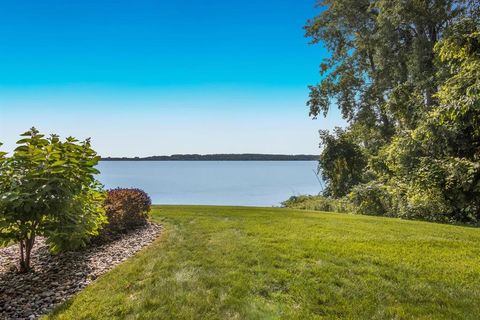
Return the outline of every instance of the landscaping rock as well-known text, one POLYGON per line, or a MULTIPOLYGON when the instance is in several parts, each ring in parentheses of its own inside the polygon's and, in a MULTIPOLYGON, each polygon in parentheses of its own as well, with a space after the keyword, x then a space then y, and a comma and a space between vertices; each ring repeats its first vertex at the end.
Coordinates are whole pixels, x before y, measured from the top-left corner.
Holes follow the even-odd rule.
POLYGON ((103 274, 154 241, 158 236, 163 228, 159 225, 151 223, 126 234, 112 242, 89 247, 81 251, 66 252, 55 255, 50 253, 44 239, 38 238, 32 251, 32 258, 31 265, 33 270, 26 274, 17 274, 15 266, 18 262, 18 246, 14 245, 0 249, 0 319, 35 319, 50 311, 103 274))

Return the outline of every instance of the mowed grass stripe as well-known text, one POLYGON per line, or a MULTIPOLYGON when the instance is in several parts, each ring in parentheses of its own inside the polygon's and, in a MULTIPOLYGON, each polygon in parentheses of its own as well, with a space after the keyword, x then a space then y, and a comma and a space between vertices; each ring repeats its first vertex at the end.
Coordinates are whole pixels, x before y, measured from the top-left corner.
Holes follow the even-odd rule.
POLYGON ((476 319, 480 311, 480 229, 386 218, 268 208, 199 206, 154 206, 153 218, 166 226, 163 235, 150 247, 102 277, 52 314, 47 319, 332 319, 476 319))

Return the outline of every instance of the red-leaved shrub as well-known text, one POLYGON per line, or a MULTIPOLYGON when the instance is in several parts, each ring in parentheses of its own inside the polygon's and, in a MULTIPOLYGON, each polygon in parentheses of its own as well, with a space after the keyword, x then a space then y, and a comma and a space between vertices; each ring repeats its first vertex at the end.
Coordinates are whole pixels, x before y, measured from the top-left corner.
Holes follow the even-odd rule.
POLYGON ((109 234, 122 233, 147 223, 149 217, 151 202, 151 200, 147 193, 139 189, 134 189, 116 188, 108 191, 104 206, 108 219, 108 223, 104 228, 103 232, 109 234))

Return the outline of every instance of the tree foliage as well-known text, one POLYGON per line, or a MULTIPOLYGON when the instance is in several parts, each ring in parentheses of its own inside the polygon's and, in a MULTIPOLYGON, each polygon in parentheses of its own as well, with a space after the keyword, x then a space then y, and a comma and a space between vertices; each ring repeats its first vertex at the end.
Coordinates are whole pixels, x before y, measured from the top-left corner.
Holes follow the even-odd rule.
MULTIPOLYGON (((478 0, 327 0, 317 3, 325 9, 319 16, 307 22, 306 33, 314 43, 322 42, 332 53, 321 65, 322 79, 318 85, 311 86, 309 104, 311 117, 326 114, 333 105, 338 106, 349 123, 342 135, 338 135, 326 145, 320 158, 320 166, 327 185, 327 194, 336 197, 348 195, 361 213, 385 214, 440 221, 478 222, 480 218, 480 54, 480 6, 478 0), (358 166, 355 180, 339 179, 335 177, 351 176, 352 167, 338 149, 349 144, 365 157, 365 167, 358 166), (340 164, 332 168, 331 163, 340 164)), ((323 142, 326 133, 321 133, 323 142)))
POLYGON ((89 238, 97 233, 101 226, 106 220, 102 206, 104 195, 99 184, 93 176, 99 172, 94 168, 100 159, 92 149, 89 141, 80 142, 70 137, 62 142, 56 134, 46 138, 34 128, 22 135, 22 139, 17 142, 18 146, 10 157, 1 154, 0 171, 0 241, 4 243, 17 242, 20 248, 20 272, 27 272, 30 268, 30 255, 36 236, 44 236, 52 251, 76 248, 85 245, 89 238))
POLYGON ((323 147, 323 151, 320 157, 322 168, 321 172, 324 180, 330 182, 324 192, 326 196, 340 197, 346 195, 345 191, 350 189, 362 181, 363 170, 366 165, 366 160, 360 149, 356 144, 352 143, 345 132, 341 128, 337 128, 334 136, 327 131, 321 131, 320 134, 323 147))

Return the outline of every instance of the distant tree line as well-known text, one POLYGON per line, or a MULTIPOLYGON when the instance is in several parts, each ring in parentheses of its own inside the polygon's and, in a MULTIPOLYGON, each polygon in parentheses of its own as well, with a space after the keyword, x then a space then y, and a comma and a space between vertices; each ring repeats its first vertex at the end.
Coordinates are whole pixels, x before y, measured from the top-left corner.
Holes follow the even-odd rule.
POLYGON ((480 0, 323 0, 316 3, 325 10, 306 24, 306 35, 315 43, 320 43, 331 52, 321 65, 321 81, 310 87, 309 105, 311 118, 327 114, 332 107, 338 107, 348 123, 348 127, 320 133, 322 150, 319 164, 326 186, 323 195, 328 198, 348 200, 356 212, 447 222, 479 223, 480 219, 480 0))
POLYGON ((176 154, 169 156, 130 157, 110 157, 102 158, 103 161, 317 161, 320 157, 317 155, 307 155, 303 154, 297 155, 262 154, 210 154, 206 155, 194 154, 176 154))

